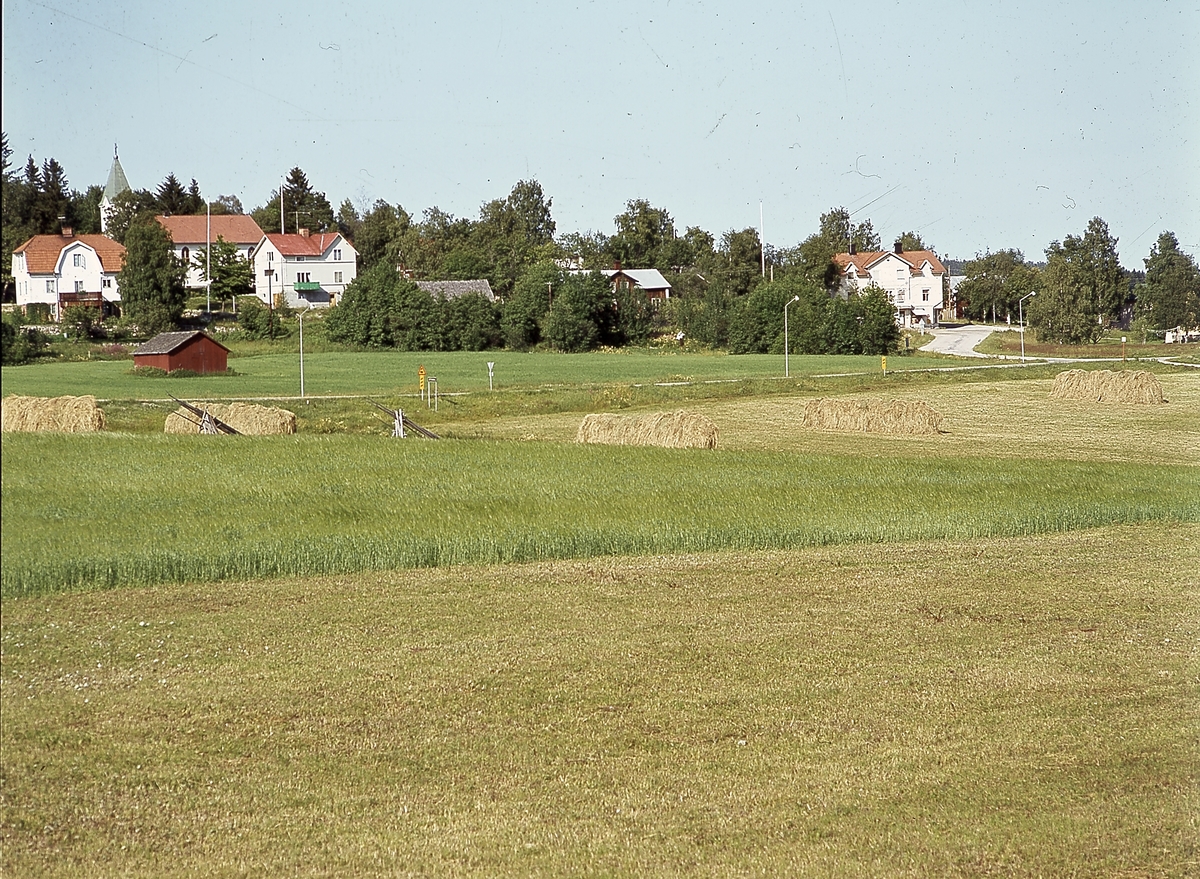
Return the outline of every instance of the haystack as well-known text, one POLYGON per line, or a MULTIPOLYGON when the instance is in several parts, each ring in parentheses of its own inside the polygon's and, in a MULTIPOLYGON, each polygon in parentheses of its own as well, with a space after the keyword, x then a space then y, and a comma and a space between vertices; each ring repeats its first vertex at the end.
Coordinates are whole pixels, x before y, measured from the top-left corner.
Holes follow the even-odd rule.
POLYGON ((925 435, 941 433, 942 415, 924 402, 860 400, 815 399, 806 403, 803 421, 805 427, 819 430, 868 432, 895 435, 925 435))
POLYGON ((718 430, 715 424, 705 416, 681 410, 674 412, 662 412, 639 416, 630 416, 607 414, 590 414, 584 417, 578 431, 576 441, 580 443, 650 446, 673 448, 716 448, 718 441, 718 430))
MULTIPOLYGON (((231 404, 213 403, 197 403, 196 406, 245 435, 275 435, 296 433, 296 414, 285 409, 235 402, 231 404)), ((194 414, 181 407, 166 417, 165 432, 171 434, 195 434, 200 431, 194 414)))
POLYGON ((7 432, 27 432, 50 431, 73 433, 95 432, 105 429, 105 418, 102 410, 97 407, 95 397, 90 395, 47 398, 10 395, 4 398, 0 415, 0 430, 7 432))
POLYGON ((1122 371, 1116 372, 1108 370, 1092 371, 1073 369, 1059 373, 1055 378, 1050 396, 1057 399, 1140 404, 1160 404, 1164 402, 1161 384, 1153 374, 1145 371, 1122 371))

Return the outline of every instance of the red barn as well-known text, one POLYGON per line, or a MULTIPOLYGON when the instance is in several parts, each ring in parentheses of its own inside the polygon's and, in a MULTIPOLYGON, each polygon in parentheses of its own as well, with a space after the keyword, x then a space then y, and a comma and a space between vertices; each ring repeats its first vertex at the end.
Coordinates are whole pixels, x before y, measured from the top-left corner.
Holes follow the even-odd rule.
POLYGON ((163 332, 132 352, 135 367, 153 367, 169 372, 184 369, 201 374, 226 372, 229 349, 200 331, 163 332))

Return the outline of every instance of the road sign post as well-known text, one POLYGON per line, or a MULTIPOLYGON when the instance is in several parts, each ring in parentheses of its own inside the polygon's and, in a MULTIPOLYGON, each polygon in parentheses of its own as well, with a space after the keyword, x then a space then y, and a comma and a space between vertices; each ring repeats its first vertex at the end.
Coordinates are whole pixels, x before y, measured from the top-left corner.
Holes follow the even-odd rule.
POLYGON ((493 390, 493 379, 495 362, 487 362, 488 371, 489 375, 489 391, 493 390))

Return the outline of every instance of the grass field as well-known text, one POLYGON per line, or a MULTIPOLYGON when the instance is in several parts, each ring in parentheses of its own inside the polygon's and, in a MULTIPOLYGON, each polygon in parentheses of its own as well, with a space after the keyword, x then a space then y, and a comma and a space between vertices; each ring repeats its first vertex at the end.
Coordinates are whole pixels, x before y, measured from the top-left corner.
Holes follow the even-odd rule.
MULTIPOLYGON (((1195 876, 1200 863, 1200 374, 1156 367, 1169 403, 1157 407, 1050 401, 1053 367, 831 378, 801 369, 790 383, 720 371, 744 358, 709 358, 721 385, 641 386, 651 355, 630 366, 610 360, 574 361, 588 381, 572 383, 554 371, 569 361, 533 356, 527 383, 503 394, 474 390, 430 415, 446 442, 319 433, 362 401, 323 400, 301 408, 301 436, 253 439, 120 433, 4 436, 1 446, 0 873, 6 876, 414 875, 1195 876), (717 452, 572 445, 581 412, 679 405, 712 417, 722 432, 717 452), (945 433, 930 438, 821 433, 800 428, 804 400, 821 395, 921 399, 943 412, 945 433)), ((110 421, 161 432, 162 408, 131 401, 109 409, 110 421)), ((44 393, 84 392, 50 383, 44 393)))
POLYGON ((13 876, 413 875, 1194 876, 1199 869, 1200 595, 1195 577, 1200 527, 1156 524, 1022 538, 585 561, 78 593, 5 603, 3 622, 3 872, 13 876))
MULTIPOLYGON (((590 384, 739 380, 783 377, 782 356, 702 354, 644 349, 605 353, 569 354, 494 352, 357 352, 305 353, 305 393, 316 396, 335 394, 418 394, 418 367, 425 366, 428 376, 437 377, 441 392, 482 391, 488 388, 487 362, 494 362, 494 387, 501 389, 590 384)), ((91 394, 103 399, 163 399, 171 395, 186 397, 254 397, 299 395, 299 361, 296 352, 232 358, 229 366, 238 375, 185 378, 149 378, 130 374, 131 361, 93 361, 38 363, 0 369, 4 392, 47 397, 65 393, 91 394)), ((789 360, 793 375, 880 372, 880 357, 794 356, 789 360)), ((891 371, 940 365, 945 362, 916 355, 888 358, 891 371)))

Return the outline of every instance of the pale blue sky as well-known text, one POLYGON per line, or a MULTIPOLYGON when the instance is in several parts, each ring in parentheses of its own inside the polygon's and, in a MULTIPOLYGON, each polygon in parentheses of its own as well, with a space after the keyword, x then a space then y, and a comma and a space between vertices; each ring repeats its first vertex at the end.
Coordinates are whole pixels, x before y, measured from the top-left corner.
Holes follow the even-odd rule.
POLYGON ((1124 2, 858 2, 853 4, 663 0, 632 2, 380 3, 178 1, 170 3, 3 0, 3 125, 19 166, 28 154, 59 159, 76 189, 106 180, 115 141, 132 186, 153 188, 169 173, 198 180, 206 197, 236 193, 248 210, 265 202, 280 177, 297 164, 334 204, 387 199, 418 215, 430 205, 474 219, 482 202, 505 195, 518 179, 536 177, 552 199, 558 231, 613 230, 612 219, 632 197, 669 209, 679 229, 696 224, 714 233, 757 225, 763 201, 767 242, 790 247, 815 230, 822 211, 841 204, 874 223, 887 245, 901 230, 916 229, 946 257, 1014 246, 1039 260, 1049 241, 1080 232, 1096 214, 1108 221, 1126 267, 1139 268, 1160 231, 1171 228, 1189 253, 1200 252, 1200 0, 1124 2))

